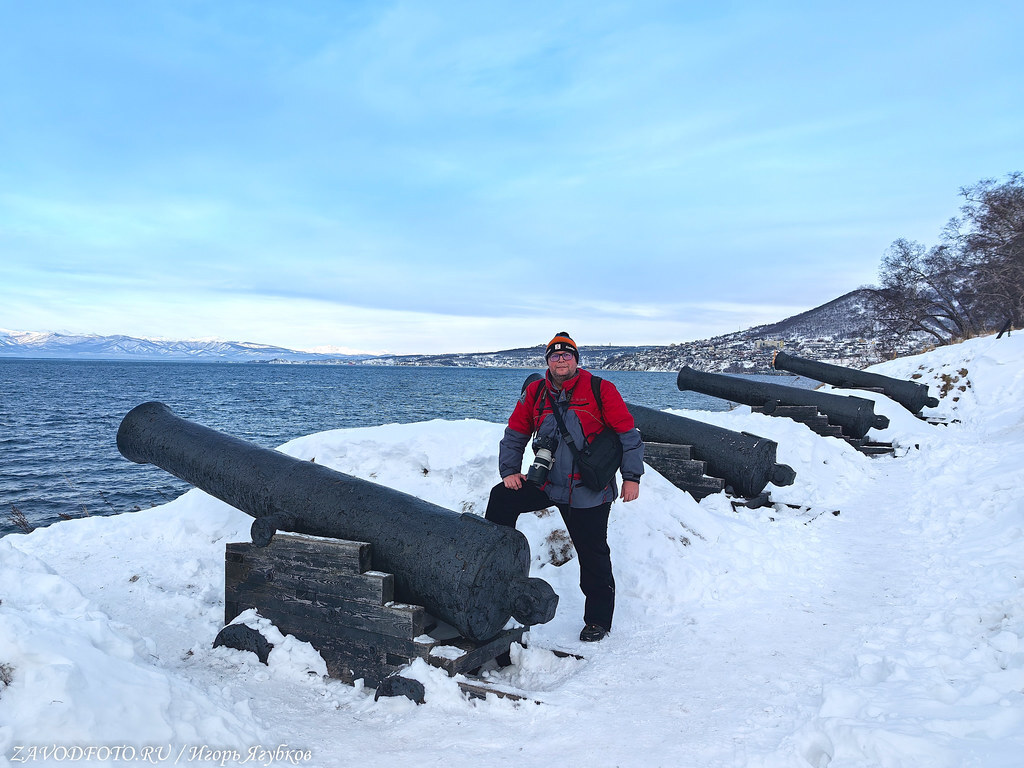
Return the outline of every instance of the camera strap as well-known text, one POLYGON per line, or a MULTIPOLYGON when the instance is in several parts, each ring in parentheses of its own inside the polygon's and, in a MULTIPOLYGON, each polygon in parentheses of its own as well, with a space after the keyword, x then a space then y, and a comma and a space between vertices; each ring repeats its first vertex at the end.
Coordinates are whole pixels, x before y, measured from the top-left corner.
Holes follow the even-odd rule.
POLYGON ((574 458, 578 459, 581 452, 567 428, 564 422, 561 412, 559 404, 556 398, 552 398, 552 411, 559 429, 560 434, 572 453, 574 458))
MULTIPOLYGON (((561 435, 564 441, 569 447, 575 458, 579 458, 580 453, 590 453, 587 449, 580 450, 566 427, 558 404, 557 397, 552 397, 550 403, 561 435)), ((603 404, 600 392, 601 378, 596 376, 591 376, 591 385, 601 421, 608 428, 607 424, 604 420, 603 404)), ((547 386, 543 383, 540 388, 540 393, 535 402, 538 416, 543 413, 546 398, 548 394, 547 386)))
POLYGON ((588 444, 581 450, 577 446, 565 425, 559 403, 553 400, 553 412, 561 435, 574 457, 574 465, 578 470, 581 484, 592 491, 603 491, 614 479, 615 474, 620 468, 623 450, 620 438, 608 425, 588 444))

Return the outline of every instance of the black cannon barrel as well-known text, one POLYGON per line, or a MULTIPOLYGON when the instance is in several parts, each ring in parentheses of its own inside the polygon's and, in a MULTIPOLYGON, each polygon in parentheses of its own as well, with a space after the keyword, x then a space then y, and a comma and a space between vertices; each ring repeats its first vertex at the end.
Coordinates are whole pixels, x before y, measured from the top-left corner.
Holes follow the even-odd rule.
MULTIPOLYGON (((648 442, 691 446, 694 458, 705 462, 707 474, 724 480, 736 494, 751 498, 761 493, 769 482, 781 487, 794 483, 796 473, 790 466, 776 463, 777 444, 773 441, 747 433, 737 432, 695 420, 627 402, 626 404, 643 439, 648 442)), ((523 382, 522 391, 533 381, 544 377, 539 374, 532 374, 523 382)))
POLYGON ((874 414, 874 404, 871 400, 850 396, 837 395, 767 382, 763 382, 731 376, 697 371, 687 366, 681 369, 677 377, 677 385, 680 390, 698 392, 752 406, 764 407, 768 414, 777 405, 813 405, 827 418, 829 423, 840 427, 846 436, 857 439, 863 438, 871 428, 884 429, 890 422, 885 416, 874 414))
POLYGON ((529 577, 530 555, 527 539, 515 529, 497 525, 471 513, 460 514, 396 490, 258 446, 176 416, 165 404, 149 401, 127 413, 117 433, 117 449, 130 461, 155 465, 256 518, 252 527, 253 543, 264 547, 277 529, 371 543, 374 569, 394 574, 395 599, 420 606, 455 627, 464 637, 477 642, 491 639, 503 629, 511 615, 527 626, 547 622, 554 616, 558 598, 547 581, 529 577))
POLYGON ((696 420, 638 405, 627 403, 628 408, 643 439, 649 442, 691 445, 693 457, 706 463, 706 475, 722 478, 735 494, 750 498, 758 496, 770 482, 780 487, 793 484, 796 474, 789 465, 776 463, 777 445, 774 441, 744 432, 737 432, 696 420))
POLYGON ((888 397, 897 402, 912 413, 917 414, 926 406, 935 408, 939 403, 938 399, 928 395, 928 385, 898 379, 878 374, 803 358, 778 351, 773 358, 774 368, 805 376, 824 383, 843 388, 868 388, 879 389, 888 397))

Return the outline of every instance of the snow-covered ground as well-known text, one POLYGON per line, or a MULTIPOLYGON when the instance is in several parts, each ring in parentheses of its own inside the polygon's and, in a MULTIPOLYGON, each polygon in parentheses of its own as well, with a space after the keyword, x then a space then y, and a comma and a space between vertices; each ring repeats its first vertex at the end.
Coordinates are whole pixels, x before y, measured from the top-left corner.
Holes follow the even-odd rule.
MULTIPOLYGON (((549 552, 560 544, 556 514, 520 520, 534 553, 534 574, 549 581, 561 597, 556 619, 531 630, 531 648, 515 652, 513 666, 491 674, 542 703, 466 700, 445 673, 418 663, 406 673, 425 682, 428 703, 418 706, 405 698, 374 701, 372 691, 327 679, 318 653, 293 638, 281 639, 265 667, 250 653, 210 646, 222 622, 224 544, 247 539, 251 518, 194 489, 168 505, 134 514, 73 520, 0 542, 0 764, 299 764, 315 766, 812 766, 1020 766, 1024 760, 1024 335, 1000 339, 986 337, 872 369, 946 390, 935 413, 957 421, 946 426, 927 425, 880 396, 871 395, 892 426, 871 437, 896 443, 897 457, 869 457, 791 421, 751 414, 748 408, 696 417, 777 440, 779 460, 798 472, 795 485, 772 489, 772 500, 810 507, 734 511, 722 494, 697 503, 649 469, 637 502, 614 505, 610 537, 617 579, 617 614, 611 637, 596 646, 578 643, 582 609, 575 559, 556 568, 549 552), (586 660, 557 658, 543 646, 576 648, 586 660)), ((481 512, 496 476, 496 452, 503 425, 477 421, 431 422, 319 433, 289 442, 281 450, 403 490, 455 510, 481 512)))

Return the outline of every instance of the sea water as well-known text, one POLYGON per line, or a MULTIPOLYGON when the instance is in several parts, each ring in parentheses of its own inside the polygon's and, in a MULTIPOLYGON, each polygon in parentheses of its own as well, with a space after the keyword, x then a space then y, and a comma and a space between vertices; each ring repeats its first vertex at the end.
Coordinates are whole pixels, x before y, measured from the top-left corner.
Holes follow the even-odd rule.
MULTIPOLYGON (((166 503, 190 487, 157 467, 130 463, 116 451, 116 433, 123 416, 136 405, 153 400, 166 403, 177 415, 271 449, 294 438, 324 430, 441 419, 476 419, 505 423, 527 376, 535 371, 519 369, 294 364, 126 362, 0 359, 0 535, 73 517, 122 513, 166 503)), ((674 373, 601 371, 597 373, 615 383, 626 401, 654 408, 726 409, 730 404, 715 398, 676 389, 674 373)))

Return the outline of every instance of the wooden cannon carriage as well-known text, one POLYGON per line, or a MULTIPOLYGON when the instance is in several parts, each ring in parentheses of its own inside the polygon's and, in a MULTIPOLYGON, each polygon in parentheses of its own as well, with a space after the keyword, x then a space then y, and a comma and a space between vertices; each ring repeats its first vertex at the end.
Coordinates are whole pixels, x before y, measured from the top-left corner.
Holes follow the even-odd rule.
MULTIPOLYGON (((559 599, 548 583, 529 576, 530 554, 527 539, 517 530, 497 525, 472 514, 451 511, 399 491, 255 445, 180 418, 160 402, 138 405, 122 420, 117 437, 118 450, 131 461, 153 464, 254 517, 251 541, 226 545, 225 623, 252 607, 284 632, 311 643, 324 657, 331 675, 350 682, 360 678, 373 688, 418 657, 454 673, 470 670, 505 653, 529 626, 552 620, 559 599), (521 626, 506 630, 512 618, 521 626), (300 535, 275 535, 279 529, 300 535)), ((261 641, 235 624, 220 635, 218 643, 255 650, 261 641)))

